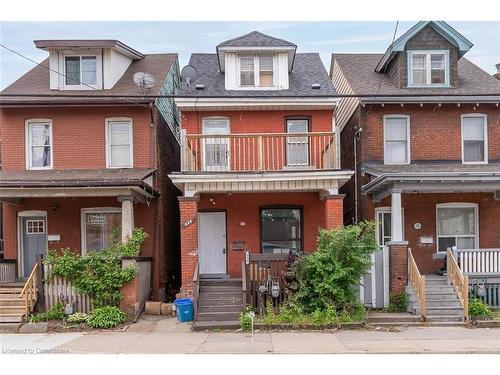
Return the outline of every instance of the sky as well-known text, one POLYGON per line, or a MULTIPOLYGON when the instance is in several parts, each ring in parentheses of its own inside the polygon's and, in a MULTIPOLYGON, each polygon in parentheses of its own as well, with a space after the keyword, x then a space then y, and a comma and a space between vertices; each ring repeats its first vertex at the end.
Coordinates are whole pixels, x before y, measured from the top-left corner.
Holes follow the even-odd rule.
MULTIPOLYGON (((178 53, 181 67, 188 64, 190 54, 196 52, 215 53, 215 46, 223 41, 255 30, 293 42, 298 46, 298 52, 319 52, 327 70, 329 69, 331 53, 383 53, 391 42, 396 25, 396 21, 386 22, 229 22, 156 22, 76 22, 0 22, 0 39, 1 43, 39 62, 45 59, 48 55, 45 51, 36 49, 32 40, 43 39, 116 39, 143 53, 178 53)), ((475 46, 466 54, 467 58, 491 74, 496 72, 495 64, 500 62, 500 22, 456 22, 447 22, 472 42, 475 46)), ((34 64, 0 47, 0 88, 3 89, 32 68, 34 64)), ((396 37, 408 30, 415 22, 399 22, 396 37)))

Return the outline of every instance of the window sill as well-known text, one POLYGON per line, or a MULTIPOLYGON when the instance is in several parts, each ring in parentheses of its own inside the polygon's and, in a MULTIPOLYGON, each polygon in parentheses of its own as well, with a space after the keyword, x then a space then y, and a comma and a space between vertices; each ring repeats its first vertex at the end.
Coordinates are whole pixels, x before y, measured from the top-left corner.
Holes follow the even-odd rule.
POLYGON ((433 88, 454 88, 449 84, 432 84, 430 85, 407 85, 406 89, 407 88, 411 88, 409 89, 416 88, 426 89, 433 88))
POLYGON ((468 162, 462 161, 462 164, 465 165, 484 165, 488 164, 488 161, 471 162, 468 162))
POLYGON ((51 167, 30 167, 26 169, 28 170, 53 170, 53 166, 49 166, 51 167))

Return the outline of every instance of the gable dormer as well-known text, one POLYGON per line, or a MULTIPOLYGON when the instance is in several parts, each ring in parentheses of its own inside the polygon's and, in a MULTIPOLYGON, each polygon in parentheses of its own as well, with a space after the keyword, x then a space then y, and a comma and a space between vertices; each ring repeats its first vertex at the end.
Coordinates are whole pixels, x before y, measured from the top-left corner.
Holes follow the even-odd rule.
POLYGON ((125 72, 132 62, 144 58, 142 54, 128 46, 116 40, 38 40, 34 42, 36 47, 49 52, 50 84, 50 90, 74 90, 111 89, 125 72))
POLYGON ((287 41, 269 36, 256 31, 241 36, 224 42, 217 46, 217 52, 220 72, 224 74, 225 78, 225 90, 281 90, 289 88, 289 74, 292 70, 296 49, 296 45, 287 41))
POLYGON ((420 21, 395 41, 388 49, 376 67, 375 72, 386 73, 395 83, 400 88, 435 88, 458 87, 457 67, 458 61, 472 46, 473 44, 444 21, 420 21))

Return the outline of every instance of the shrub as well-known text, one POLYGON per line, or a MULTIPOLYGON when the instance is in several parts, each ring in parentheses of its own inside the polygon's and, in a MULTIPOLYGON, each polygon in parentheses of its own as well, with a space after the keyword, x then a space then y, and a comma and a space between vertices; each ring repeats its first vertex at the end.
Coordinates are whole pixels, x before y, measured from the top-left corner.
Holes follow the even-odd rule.
POLYGON ((243 332, 244 331, 250 331, 252 327, 252 310, 250 306, 248 306, 240 315, 240 326, 243 332))
POLYGON ((399 293, 392 293, 390 294, 388 310, 390 312, 404 312, 407 310, 408 300, 408 296, 406 292, 407 291, 402 291, 399 293))
POLYGON ((87 320, 88 325, 93 328, 112 328, 124 322, 127 315, 118 308, 114 306, 104 306, 96 309, 92 311, 87 320))
POLYGON ((487 317, 492 316, 492 313, 488 306, 480 299, 476 298, 473 298, 469 300, 469 316, 477 317, 478 316, 483 316, 487 317))
POLYGON ((88 318, 88 315, 85 313, 79 312, 77 312, 68 316, 66 321, 69 323, 73 323, 77 324, 86 323, 88 318))
POLYGON ((61 303, 57 303, 51 309, 44 313, 42 313, 36 314, 31 316, 29 321, 32 323, 44 322, 52 320, 61 320, 65 319, 66 315, 64 311, 64 307, 61 303))
POLYGON ((300 307, 304 314, 315 314, 317 321, 320 314, 316 311, 325 311, 332 306, 336 310, 351 311, 357 303, 357 295, 355 286, 359 285, 361 277, 371 269, 371 254, 376 250, 375 233, 375 222, 367 221, 358 224, 330 230, 320 230, 317 242, 317 251, 313 253, 303 256, 296 261, 293 267, 297 282, 297 289, 292 298, 300 307))

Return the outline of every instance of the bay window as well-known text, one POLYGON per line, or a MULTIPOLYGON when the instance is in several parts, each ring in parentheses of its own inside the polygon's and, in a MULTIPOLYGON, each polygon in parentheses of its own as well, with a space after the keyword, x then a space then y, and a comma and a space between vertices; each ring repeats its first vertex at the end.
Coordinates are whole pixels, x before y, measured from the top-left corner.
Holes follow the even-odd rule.
POLYGON ((114 239, 121 241, 121 208, 91 208, 89 209, 82 209, 81 213, 82 233, 82 255, 90 251, 99 251, 108 249, 114 239))
POLYGON ((487 154, 487 123, 485 115, 478 114, 462 115, 462 159, 463 163, 487 163, 488 159, 487 154))
POLYGON ((111 118, 106 120, 106 126, 107 168, 129 168, 133 167, 133 147, 132 124, 132 120, 127 118, 111 118))
POLYGON ((408 164, 410 161, 410 127, 409 116, 401 115, 389 115, 384 117, 384 164, 408 164))
POLYGON ((34 119, 26 121, 26 143, 27 147, 26 152, 26 158, 27 160, 26 165, 27 169, 52 169, 53 165, 52 156, 53 156, 52 135, 52 121, 43 119, 34 119))
POLYGON ((416 86, 416 87, 437 85, 438 86, 449 85, 449 55, 448 51, 408 51, 408 63, 409 67, 408 72, 408 86, 416 86))
POLYGON ((287 254, 291 251, 297 253, 302 252, 302 209, 294 207, 287 208, 285 207, 268 207, 261 209, 261 251, 264 253, 283 253, 287 254))
POLYGON ((447 203, 445 204, 438 204, 436 208, 437 224, 437 233, 438 251, 444 251, 455 246, 459 249, 472 249, 477 248, 478 242, 477 227, 478 229, 478 208, 477 204, 467 203, 447 203))

